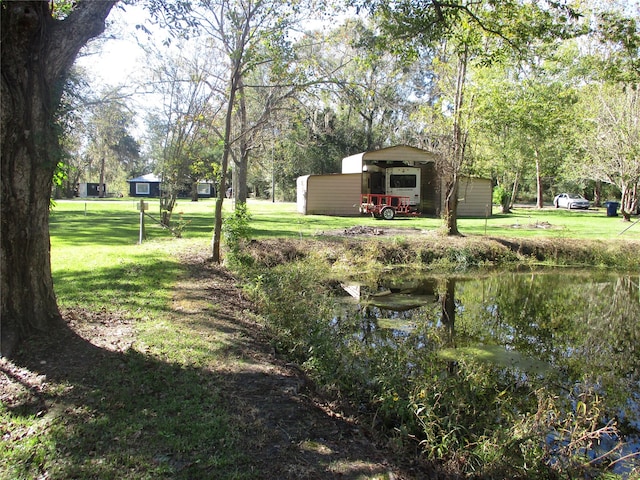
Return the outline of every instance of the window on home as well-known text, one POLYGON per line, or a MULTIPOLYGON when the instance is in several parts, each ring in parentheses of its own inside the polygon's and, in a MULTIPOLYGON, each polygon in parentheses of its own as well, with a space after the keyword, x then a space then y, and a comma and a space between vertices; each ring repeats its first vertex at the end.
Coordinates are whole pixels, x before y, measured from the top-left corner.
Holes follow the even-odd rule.
POLYGON ((392 188, 415 188, 417 184, 417 178, 415 174, 411 174, 395 175, 392 174, 390 177, 390 184, 392 188))
POLYGON ((149 195, 150 191, 150 184, 148 183, 136 183, 136 194, 145 195, 149 195))
POLYGON ((211 191, 211 185, 207 183, 199 183, 197 186, 197 193, 200 195, 210 195, 211 191))

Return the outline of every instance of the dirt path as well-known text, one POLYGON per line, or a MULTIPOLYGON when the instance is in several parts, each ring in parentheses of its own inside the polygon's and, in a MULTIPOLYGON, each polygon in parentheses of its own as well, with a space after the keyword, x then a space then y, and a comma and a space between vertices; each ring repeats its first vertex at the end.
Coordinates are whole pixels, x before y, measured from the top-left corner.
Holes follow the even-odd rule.
POLYGON ((274 355, 256 323, 250 320, 251 305, 244 299, 234 280, 226 270, 210 264, 197 253, 183 258, 191 273, 177 285, 173 304, 175 312, 188 311, 204 322, 208 322, 214 336, 224 332, 230 346, 226 362, 218 367, 228 381, 223 387, 223 395, 244 433, 243 443, 250 462, 237 468, 241 470, 259 472, 260 478, 299 479, 396 479, 427 478, 424 471, 419 475, 410 467, 401 468, 371 441, 354 419, 346 418, 335 411, 332 405, 318 397, 310 383, 295 365, 288 364, 274 355), (212 307, 216 316, 210 314, 212 307))
MULTIPOLYGON (((211 389, 211 397, 220 399, 231 418, 232 445, 242 445, 244 463, 233 467, 241 478, 288 479, 388 479, 443 478, 407 462, 403 462, 376 444, 372 436, 354 419, 340 413, 336 406, 321 398, 300 369, 275 355, 259 325, 252 318, 252 305, 243 296, 236 281, 226 269, 210 264, 204 253, 194 251, 182 253, 181 260, 187 271, 175 286, 169 313, 169 324, 205 339, 204 345, 216 345, 217 355, 200 367, 208 380, 202 389, 211 389)), ((34 415, 45 422, 73 421, 74 416, 90 399, 93 391, 109 391, 109 381, 96 378, 94 370, 119 369, 125 379, 131 358, 137 357, 150 372, 173 368, 143 354, 145 347, 135 333, 135 324, 125 316, 110 312, 75 309, 62 311, 66 325, 47 336, 28 341, 14 362, 0 360, 0 400, 5 407, 21 415, 34 415)), ((108 417, 111 400, 105 392, 106 409, 100 413, 108 417)), ((176 462, 175 469, 180 478, 186 478, 176 462)), ((17 432, 4 431, 7 440, 17 432)), ((59 446, 65 451, 67 440, 59 446)), ((72 439, 75 427, 68 430, 72 439)), ((80 462, 87 460, 78 453, 80 462)))

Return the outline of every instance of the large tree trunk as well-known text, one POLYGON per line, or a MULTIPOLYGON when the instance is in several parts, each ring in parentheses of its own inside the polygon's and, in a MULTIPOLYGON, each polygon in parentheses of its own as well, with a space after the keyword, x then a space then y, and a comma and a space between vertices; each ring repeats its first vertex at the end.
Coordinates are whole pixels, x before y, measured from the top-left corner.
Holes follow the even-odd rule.
POLYGON ((61 322, 54 292, 50 260, 49 223, 49 210, 53 172, 60 157, 56 125, 56 113, 68 73, 80 49, 89 39, 103 32, 106 17, 116 1, 79 1, 65 20, 55 20, 51 15, 49 2, 37 1, 1 2, 1 105, 1 177, 0 284, 1 310, 0 355, 9 357, 17 343, 28 335, 39 332, 45 333, 61 322))
POLYGON ((454 100, 454 119, 452 143, 448 168, 450 172, 446 187, 445 198, 445 230, 448 235, 460 235, 457 223, 457 219, 459 176, 465 157, 466 139, 462 129, 462 107, 464 103, 464 96, 468 58, 468 48, 465 44, 464 50, 458 60, 458 65, 456 77, 456 86, 454 100))

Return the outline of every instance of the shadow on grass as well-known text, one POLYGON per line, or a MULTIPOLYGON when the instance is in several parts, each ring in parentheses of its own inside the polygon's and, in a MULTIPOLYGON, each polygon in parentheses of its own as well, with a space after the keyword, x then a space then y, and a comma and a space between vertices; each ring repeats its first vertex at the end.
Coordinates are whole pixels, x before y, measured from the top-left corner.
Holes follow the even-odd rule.
POLYGON ((54 272, 54 283, 57 297, 64 305, 89 305, 106 308, 110 310, 118 309, 143 314, 166 310, 166 302, 168 291, 181 271, 179 264, 176 260, 162 260, 158 256, 151 254, 146 256, 134 257, 124 259, 120 258, 118 264, 79 272, 75 270, 58 270, 54 272))
POLYGON ((130 348, 124 351, 113 351, 93 345, 68 328, 63 328, 46 339, 32 339, 14 363, 37 379, 46 377, 46 381, 31 385, 25 381, 31 393, 25 403, 12 406, 8 415, 40 418, 44 424, 36 442, 27 450, 17 448, 10 454, 12 478, 33 478, 46 474, 47 478, 236 478, 234 465, 241 461, 243 453, 238 447, 238 431, 230 425, 230 418, 220 394, 221 379, 210 372, 165 362, 130 348))
MULTIPOLYGON (((134 334, 131 319, 106 312, 65 311, 66 324, 47 336, 28 340, 12 364, 0 366, 12 379, 13 388, 23 389, 7 401, 0 413, 7 425, 3 430, 3 467, 9 478, 136 478, 214 479, 383 478, 393 469, 353 423, 310 400, 313 395, 302 373, 272 357, 255 326, 232 313, 244 307, 237 293, 228 287, 233 278, 222 276, 223 270, 193 268, 183 286, 188 286, 178 299, 199 306, 204 299, 208 306, 200 312, 173 312, 170 325, 179 337, 199 337, 200 344, 209 344, 208 361, 172 361, 167 348, 182 348, 182 355, 202 355, 201 351, 170 342, 164 349, 145 345, 134 334), (216 302, 239 303, 216 313, 216 302)), ((100 281, 106 281, 118 271, 106 269, 99 274, 100 281)))

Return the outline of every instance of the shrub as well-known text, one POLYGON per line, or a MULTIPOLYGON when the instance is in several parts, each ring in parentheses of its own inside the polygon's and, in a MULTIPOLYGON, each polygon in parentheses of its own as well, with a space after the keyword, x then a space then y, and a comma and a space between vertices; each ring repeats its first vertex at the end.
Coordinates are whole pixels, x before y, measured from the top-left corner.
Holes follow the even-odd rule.
POLYGON ((511 195, 509 191, 505 189, 502 185, 497 185, 493 191, 493 203, 501 206, 502 210, 502 213, 509 213, 510 209, 511 195))
POLYGON ((245 203, 239 203, 232 214, 224 218, 222 228, 223 238, 227 247, 232 255, 237 255, 250 238, 251 229, 249 225, 251 216, 245 203))

